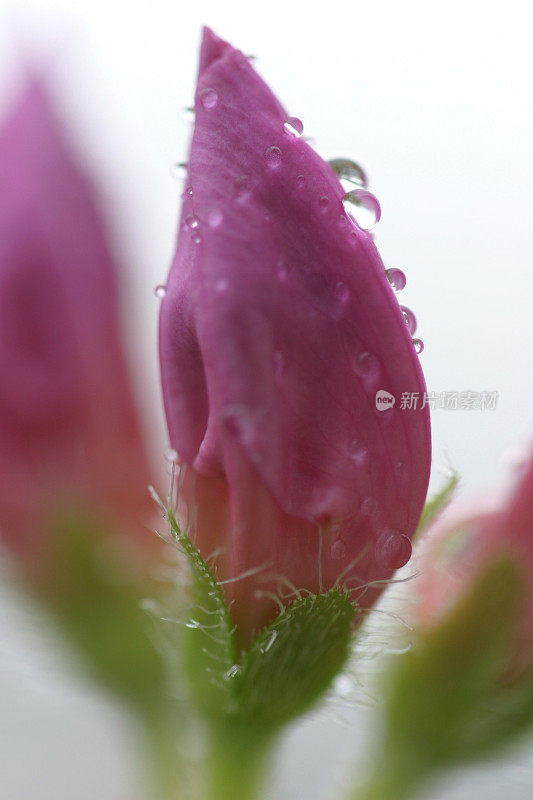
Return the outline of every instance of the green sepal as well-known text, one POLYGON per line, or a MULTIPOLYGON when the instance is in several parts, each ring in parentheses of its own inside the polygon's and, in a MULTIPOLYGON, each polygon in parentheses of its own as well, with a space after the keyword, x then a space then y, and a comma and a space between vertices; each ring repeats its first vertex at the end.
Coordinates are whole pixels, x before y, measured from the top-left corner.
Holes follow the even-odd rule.
POLYGON ((334 589, 328 592, 299 598, 284 610, 270 625, 263 629, 247 651, 236 660, 236 651, 229 613, 219 586, 210 569, 187 536, 180 530, 173 515, 169 512, 172 531, 189 564, 193 581, 192 595, 185 646, 185 659, 187 674, 197 708, 209 717, 233 719, 239 729, 250 727, 273 730, 306 711, 326 690, 347 659, 351 640, 352 623, 355 611, 347 593, 334 589))
POLYGON ((355 610, 347 593, 332 588, 329 592, 303 597, 295 601, 268 626, 263 630, 245 655, 241 672, 234 678, 239 715, 262 727, 275 728, 303 713, 324 693, 343 666, 348 656, 355 610))
POLYGON ((229 613, 221 589, 208 566, 194 545, 178 526, 173 511, 168 512, 173 535, 188 563, 192 578, 192 590, 185 620, 186 634, 182 637, 183 651, 183 664, 196 709, 207 716, 228 713, 233 707, 232 675, 235 669, 235 646, 229 613))
POLYGON ((455 493, 459 480, 459 474, 453 469, 450 475, 444 484, 425 504, 417 528, 413 537, 413 541, 418 538, 423 531, 441 514, 451 501, 455 493))

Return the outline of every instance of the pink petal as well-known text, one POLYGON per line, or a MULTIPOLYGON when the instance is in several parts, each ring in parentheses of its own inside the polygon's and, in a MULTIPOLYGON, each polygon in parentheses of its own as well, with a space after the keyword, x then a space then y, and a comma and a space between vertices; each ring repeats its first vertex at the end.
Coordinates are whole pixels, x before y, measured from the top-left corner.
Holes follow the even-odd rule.
POLYGON ((148 470, 120 339, 115 267, 92 188, 73 160, 42 86, 32 79, 0 132, 0 390, 0 528, 8 543, 27 561, 39 558, 38 530, 43 530, 43 514, 66 500, 82 499, 96 514, 111 513, 117 526, 151 539, 143 529, 147 516, 146 490, 148 470))
MULTIPOLYGON (((219 536, 231 554, 226 556, 228 574, 235 575, 269 562, 269 570, 286 576, 298 587, 316 590, 334 585, 343 571, 351 587, 386 578, 409 556, 408 540, 415 530, 426 494, 430 461, 429 411, 398 409, 402 392, 425 392, 422 372, 410 336, 371 236, 349 222, 342 206, 343 189, 329 166, 302 140, 284 130, 286 113, 244 55, 205 29, 195 105, 196 118, 176 253, 161 310, 160 349, 163 391, 171 444, 198 475, 226 481, 231 523, 219 536), (395 410, 377 411, 374 394, 382 388, 397 397, 395 410)), ((260 585, 262 576, 235 586, 253 604, 251 587, 260 585)), ((367 590, 364 602, 372 602, 379 591, 367 590)), ((256 615, 257 626, 273 611, 266 613, 256 615)), ((199 523, 200 547, 205 534, 199 523)))

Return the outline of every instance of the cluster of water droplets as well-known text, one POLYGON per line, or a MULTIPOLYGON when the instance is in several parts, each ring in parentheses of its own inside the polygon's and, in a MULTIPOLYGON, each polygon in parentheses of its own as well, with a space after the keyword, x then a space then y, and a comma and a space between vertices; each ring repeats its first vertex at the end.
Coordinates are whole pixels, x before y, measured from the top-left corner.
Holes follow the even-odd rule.
POLYGON ((337 158, 329 161, 329 166, 333 169, 345 191, 342 203, 347 216, 360 230, 371 231, 381 218, 381 209, 378 199, 367 189, 368 183, 366 174, 360 165, 348 158, 337 158))
MULTIPOLYGON (((329 165, 337 176, 345 192, 342 202, 346 217, 342 216, 340 222, 346 223, 346 219, 351 220, 357 228, 369 233, 381 219, 381 208, 378 200, 374 194, 368 190, 368 180, 365 170, 356 162, 347 158, 336 158, 329 161, 329 165)), ((416 317, 410 309, 402 305, 401 308, 406 324, 411 335, 416 353, 420 354, 424 348, 422 340, 414 336, 416 329, 416 317)), ((267 167, 275 171, 282 165, 283 157, 282 149, 277 145, 272 145, 265 149, 264 157, 267 167)), ((290 116, 284 120, 283 129, 287 136, 298 139, 303 136, 304 128, 302 121, 298 117, 290 116)), ((386 276, 395 293, 402 291, 406 284, 406 276, 402 270, 394 267, 386 270, 386 276)), ((219 100, 217 91, 208 86, 200 92, 199 101, 206 111, 215 108, 219 100)), ((336 288, 336 293, 339 304, 340 314, 349 301, 349 290, 341 281, 336 288)), ((199 243, 201 239, 197 218, 188 216, 185 224, 189 229, 194 242, 199 243)), ((217 208, 209 212, 207 220, 210 227, 217 227, 222 223, 223 215, 217 208)), ((180 162, 172 168, 173 175, 183 177, 187 172, 187 163, 180 162)), ((330 199, 324 195, 317 202, 322 213, 328 212, 330 207, 330 199)), ((184 114, 187 121, 194 121, 194 108, 186 108, 184 114)), ((286 268, 282 267, 278 273, 278 278, 284 283, 287 275, 286 268)), ((298 175, 297 182, 300 187, 305 187, 305 175, 298 175)), ((164 296, 164 287, 158 286, 154 291, 158 297, 164 296)), ((185 187, 184 196, 192 196, 192 187, 185 187)), ((370 354, 362 354, 368 358, 367 372, 371 362, 370 354)), ((249 193, 244 191, 242 199, 248 199, 249 193)), ((372 364, 372 370, 376 371, 376 366, 372 364)), ((241 194, 237 190, 238 200, 241 194)))
MULTIPOLYGON (((347 215, 360 229, 370 232, 381 218, 381 208, 378 200, 368 189, 368 180, 365 172, 362 167, 352 160, 345 158, 338 158, 328 161, 329 165, 335 173, 346 192, 342 201, 347 215)), ((395 268, 386 269, 386 276, 393 290, 397 293, 403 290, 406 284, 406 277, 402 270, 395 268)), ((405 306, 401 306, 405 321, 412 337, 416 329, 416 319, 412 311, 405 306)), ((327 212, 330 200, 325 196, 319 199, 320 211, 327 212)), ((419 355, 424 349, 423 341, 418 338, 413 338, 413 343, 416 351, 419 355)))

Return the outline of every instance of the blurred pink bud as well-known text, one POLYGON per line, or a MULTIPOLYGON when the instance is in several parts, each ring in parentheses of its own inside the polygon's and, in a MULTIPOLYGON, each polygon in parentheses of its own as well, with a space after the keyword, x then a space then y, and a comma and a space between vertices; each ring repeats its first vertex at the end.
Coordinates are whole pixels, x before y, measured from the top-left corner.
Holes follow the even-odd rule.
POLYGON ((96 515, 108 513, 116 526, 128 533, 141 532, 147 517, 147 463, 133 402, 120 338, 115 267, 93 191, 72 157, 41 83, 31 79, 0 132, 0 534, 27 565, 39 560, 44 543, 42 533, 44 516, 68 502, 83 500, 96 515))
POLYGON ((533 457, 519 477, 513 491, 505 504, 495 512, 473 516, 451 526, 441 523, 420 541, 420 568, 423 574, 417 584, 416 615, 423 624, 430 624, 440 619, 488 565, 503 556, 510 556, 521 569, 526 588, 520 615, 517 638, 515 644, 514 664, 516 668, 533 668, 533 457))
POLYGON ((424 380, 412 340, 371 235, 354 224, 343 209, 343 190, 335 173, 300 136, 301 121, 289 117, 245 56, 205 28, 195 102, 195 126, 189 160, 176 255, 170 270, 160 321, 160 354, 163 391, 170 441, 187 469, 180 497, 196 523, 197 542, 205 558, 217 551, 217 571, 232 605, 232 613, 244 640, 277 612, 273 592, 289 603, 296 588, 317 591, 345 584, 365 608, 371 605, 392 573, 410 558, 410 542, 426 496, 430 459, 429 411, 399 409, 401 392, 424 392, 424 380), (395 408, 377 409, 375 398, 379 389, 398 398, 395 408))

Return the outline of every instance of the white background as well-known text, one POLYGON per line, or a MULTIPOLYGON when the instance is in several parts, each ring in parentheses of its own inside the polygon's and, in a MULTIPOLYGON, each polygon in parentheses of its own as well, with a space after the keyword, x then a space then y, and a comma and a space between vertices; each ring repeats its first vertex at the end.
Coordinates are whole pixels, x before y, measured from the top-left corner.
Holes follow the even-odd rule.
MULTIPOLYGON (((17 64, 21 52, 40 53, 85 163, 97 178, 114 230, 124 269, 125 322, 138 389, 153 447, 155 480, 159 480, 165 432, 160 407, 156 354, 157 305, 151 288, 164 279, 173 248, 180 184, 169 173, 172 163, 185 159, 190 130, 181 119, 181 109, 192 101, 200 27, 205 22, 240 49, 258 57, 257 67, 288 109, 302 121, 324 157, 351 155, 366 168, 383 209, 377 242, 387 265, 403 267, 409 282, 401 300, 415 310, 426 351, 421 355, 429 390, 497 390, 500 396, 497 411, 434 411, 434 481, 450 463, 463 477, 463 497, 489 502, 503 489, 515 460, 533 438, 532 321, 533 209, 531 21, 525 2, 345 2, 301 6, 278 0, 267 2, 119 2, 96 0, 20 0, 6 4, 0 17, 0 112, 4 110, 17 85, 17 64)), ((135 800, 137 783, 132 737, 126 719, 104 699, 61 673, 32 629, 32 617, 6 598, 0 618, 0 797, 7 800, 90 799, 135 800)), ((272 796, 282 800, 330 798, 332 764, 357 754, 356 742, 365 740, 368 711, 353 707, 346 727, 320 716, 297 731, 277 776, 278 787, 272 796)), ((523 800, 531 796, 533 761, 525 752, 509 757, 504 765, 469 773, 468 782, 434 794, 443 800, 477 797, 523 800)))

